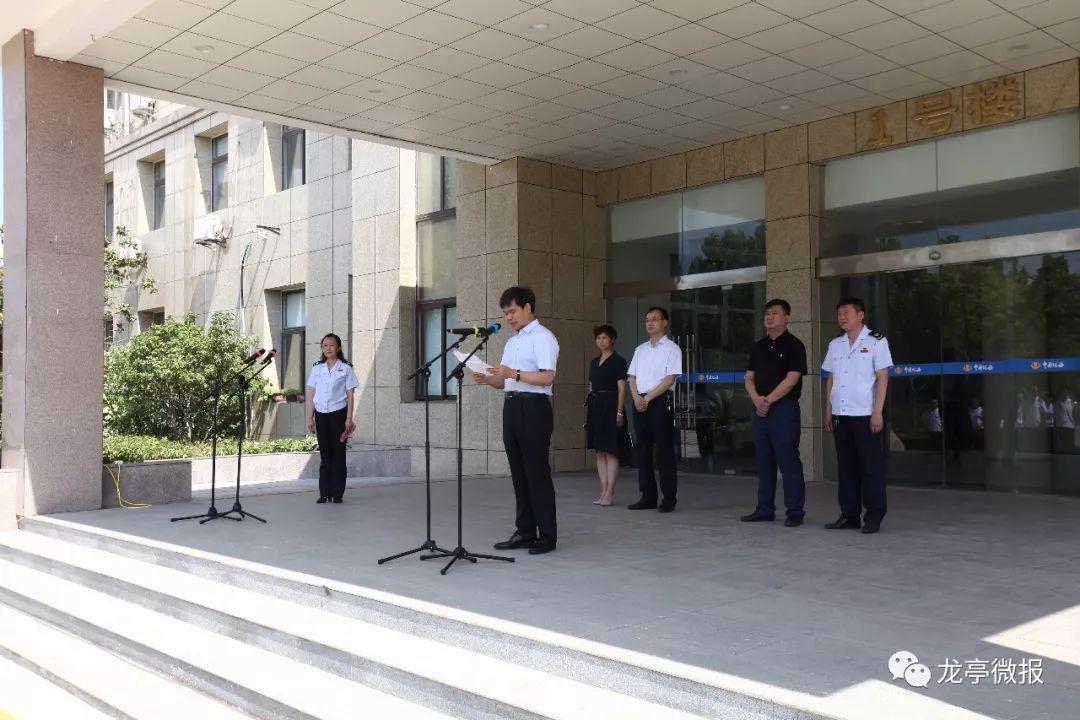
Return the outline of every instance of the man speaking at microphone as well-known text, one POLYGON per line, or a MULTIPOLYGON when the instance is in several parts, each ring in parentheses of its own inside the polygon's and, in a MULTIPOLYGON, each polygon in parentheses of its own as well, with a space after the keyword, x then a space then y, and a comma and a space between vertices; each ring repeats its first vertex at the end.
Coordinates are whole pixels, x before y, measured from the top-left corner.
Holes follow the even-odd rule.
POLYGON ((557 338, 534 317, 536 298, 532 290, 524 287, 510 287, 501 295, 500 304, 507 323, 516 333, 506 344, 500 364, 492 368, 489 374, 473 373, 475 382, 504 390, 503 431, 504 444, 511 472, 516 502, 516 530, 509 540, 494 544, 496 550, 527 548, 532 556, 555 550, 557 539, 555 495, 549 460, 550 442, 553 430, 552 392, 559 349, 557 338))

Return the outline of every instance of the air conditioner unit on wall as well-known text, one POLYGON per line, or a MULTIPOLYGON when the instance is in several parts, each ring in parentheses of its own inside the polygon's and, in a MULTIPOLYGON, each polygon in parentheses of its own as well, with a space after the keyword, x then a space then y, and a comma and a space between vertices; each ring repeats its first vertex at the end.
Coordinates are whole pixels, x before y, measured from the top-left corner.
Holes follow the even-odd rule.
POLYGON ((194 243, 208 248, 212 246, 224 247, 226 242, 226 234, 224 225, 220 217, 215 215, 207 215, 195 219, 194 224, 194 243))

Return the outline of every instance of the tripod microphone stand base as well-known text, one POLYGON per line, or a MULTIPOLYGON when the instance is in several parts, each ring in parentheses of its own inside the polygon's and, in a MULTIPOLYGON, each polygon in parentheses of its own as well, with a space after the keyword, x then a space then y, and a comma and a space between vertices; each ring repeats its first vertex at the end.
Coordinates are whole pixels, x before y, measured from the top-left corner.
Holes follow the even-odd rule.
MULTIPOLYGON (((219 513, 215 506, 211 505, 206 513, 189 516, 171 518, 169 522, 183 521, 197 519, 201 519, 200 524, 207 522, 207 521, 225 517, 225 513, 219 513)), ((238 519, 229 517, 229 519, 238 519)))
POLYGON ((226 518, 237 521, 242 521, 245 517, 250 517, 262 523, 267 524, 266 520, 258 516, 243 510, 239 502, 235 502, 231 510, 219 514, 214 518, 210 518, 200 521, 201 525, 212 519, 221 518, 226 518), (234 513, 240 517, 233 517, 234 513))
POLYGON ((452 551, 429 555, 423 555, 419 557, 422 560, 446 558, 448 557, 452 558, 448 564, 439 572, 444 576, 457 560, 466 560, 474 564, 479 560, 493 560, 507 562, 515 562, 515 558, 511 557, 472 553, 460 545, 452 551))
POLYGON ((438 554, 439 557, 450 556, 453 552, 439 546, 433 539, 429 539, 420 546, 416 548, 382 558, 376 562, 380 565, 404 557, 425 551, 431 551, 438 554))

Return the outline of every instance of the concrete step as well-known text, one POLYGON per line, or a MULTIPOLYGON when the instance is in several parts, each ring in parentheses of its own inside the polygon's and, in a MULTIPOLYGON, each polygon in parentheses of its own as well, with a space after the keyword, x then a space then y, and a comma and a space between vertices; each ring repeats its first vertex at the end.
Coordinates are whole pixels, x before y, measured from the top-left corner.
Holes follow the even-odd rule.
POLYGON ((182 572, 28 533, 14 533, 0 539, 0 557, 20 566, 117 597, 151 611, 165 614, 208 631, 232 638, 412 702, 465 718, 560 718, 691 720, 693 715, 421 637, 192 576, 182 572))
MULTIPOLYGON (((100 592, 6 560, 0 560, 0 602, 165 676, 255 717, 277 720, 354 719, 359 708, 372 717, 390 717, 411 720, 446 720, 449 716, 423 708, 312 667, 100 592)), ((156 720, 160 715, 156 713, 136 717, 156 720)))
POLYGON ((94 645, 11 608, 0 606, 0 655, 6 659, 9 667, 0 669, 0 707, 19 720, 36 716, 46 718, 83 718, 98 720, 106 718, 153 718, 161 720, 188 720, 195 717, 206 720, 244 720, 250 717, 145 669, 132 664, 94 645), (53 683, 51 690, 45 683, 53 683))
POLYGON ((353 672, 356 679, 434 709, 451 709, 455 717, 583 717, 577 713, 584 706, 588 717, 603 717, 608 710, 622 717, 698 717, 749 720, 818 718, 823 716, 765 699, 771 687, 759 687, 731 676, 582 639, 366 588, 51 518, 24 518, 20 537, 53 538, 80 549, 102 551, 108 555, 95 567, 92 555, 70 556, 63 546, 0 545, 0 556, 66 576, 90 587, 109 587, 108 582, 126 583, 116 594, 151 608, 167 599, 187 619, 224 632, 243 632, 242 637, 317 664, 336 658, 335 672, 353 672), (167 575, 154 576, 170 584, 153 586, 144 570, 148 565, 177 572, 190 583, 196 578, 228 586, 230 592, 245 590, 242 618, 200 592, 186 596, 167 575), (470 680, 469 672, 455 674, 444 665, 485 668, 512 683, 525 682, 526 696, 555 696, 567 704, 523 703, 516 684, 506 685, 508 692, 498 693, 498 683, 478 672, 481 681, 470 680), (365 642, 348 643, 346 629, 358 638, 385 641, 396 647, 415 649, 412 655, 370 650, 365 642), (274 620, 283 608, 269 601, 283 602, 301 617, 318 619, 305 628, 274 620), (108 565, 120 557, 139 562, 117 576, 108 565), (414 662, 417 653, 441 659, 427 664, 414 662), (341 628, 326 636, 309 628, 341 628), (426 679, 427 693, 416 687, 417 676, 426 679), (233 614, 230 618, 211 615, 210 610, 233 614), (357 658, 351 664, 336 652, 357 658))

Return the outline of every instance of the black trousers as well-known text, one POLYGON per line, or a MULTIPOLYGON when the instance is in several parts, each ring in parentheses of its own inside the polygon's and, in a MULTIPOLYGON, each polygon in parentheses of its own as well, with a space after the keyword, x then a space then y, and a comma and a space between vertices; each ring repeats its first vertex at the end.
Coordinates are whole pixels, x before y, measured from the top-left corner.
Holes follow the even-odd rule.
POLYGON ((516 526, 518 533, 527 538, 539 538, 554 544, 557 539, 555 494, 549 459, 550 442, 553 430, 553 411, 548 395, 533 393, 522 393, 505 397, 503 412, 503 440, 511 472, 516 504, 516 526))
POLYGON ((677 485, 673 397, 668 393, 649 402, 645 413, 638 412, 635 407, 634 424, 637 436, 638 452, 638 475, 641 498, 648 502, 655 502, 658 497, 657 485, 654 473, 654 462, 659 471, 660 479, 659 488, 665 503, 674 504, 677 498, 677 485))
POLYGON ((881 523, 887 510, 881 438, 870 431, 870 416, 833 416, 833 431, 838 461, 838 499, 843 517, 852 521, 859 521, 861 511, 865 507, 865 522, 881 523))
POLYGON ((339 439, 345 429, 347 407, 328 413, 314 412, 316 435, 320 452, 319 488, 320 496, 337 499, 342 498, 345 489, 347 468, 346 455, 346 444, 339 439))
POLYGON ((778 467, 783 478, 784 498, 788 517, 799 518, 804 517, 805 487, 803 468, 799 452, 800 432, 800 405, 798 400, 785 396, 772 405, 765 417, 754 415, 754 440, 759 479, 756 512, 772 516, 775 512, 776 475, 778 467))

